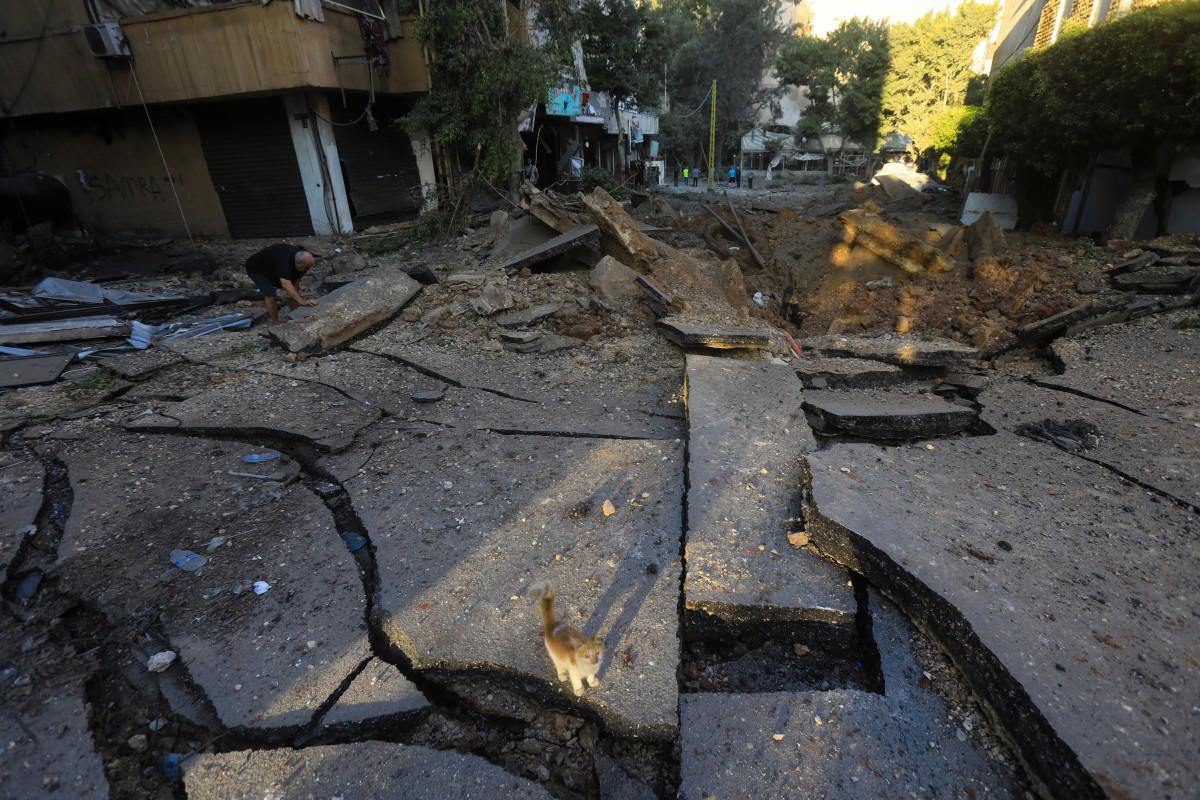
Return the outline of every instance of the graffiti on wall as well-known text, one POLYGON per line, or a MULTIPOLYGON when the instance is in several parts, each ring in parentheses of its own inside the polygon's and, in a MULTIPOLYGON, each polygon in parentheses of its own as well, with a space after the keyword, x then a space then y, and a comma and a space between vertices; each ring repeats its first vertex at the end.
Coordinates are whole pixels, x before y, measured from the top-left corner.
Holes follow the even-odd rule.
POLYGON ((158 203, 167 203, 172 181, 178 188, 182 183, 181 176, 131 175, 114 175, 109 173, 90 175, 83 170, 77 170, 79 179, 87 197, 95 202, 135 202, 147 200, 158 203))

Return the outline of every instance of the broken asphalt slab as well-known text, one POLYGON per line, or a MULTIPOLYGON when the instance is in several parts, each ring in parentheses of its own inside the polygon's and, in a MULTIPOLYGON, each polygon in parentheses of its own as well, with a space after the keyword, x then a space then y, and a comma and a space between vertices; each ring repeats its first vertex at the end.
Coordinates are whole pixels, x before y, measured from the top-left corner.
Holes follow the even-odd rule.
POLYGON ((357 565, 340 539, 331 514, 312 492, 293 481, 297 467, 278 460, 248 465, 241 458, 263 448, 233 442, 177 437, 148 437, 111 433, 62 444, 58 454, 66 464, 75 500, 59 547, 56 571, 68 591, 103 610, 116 623, 152 610, 161 618, 166 635, 180 655, 180 665, 211 702, 222 722, 229 727, 292 728, 308 723, 316 710, 370 654, 365 623, 365 601, 357 565), (187 549, 209 560, 191 573, 172 565, 171 552, 187 549), (228 472, 280 476, 280 481, 232 475, 228 472))
POLYGON ((0 456, 0 583, 7 579, 7 571, 26 537, 36 531, 36 521, 43 502, 43 492, 45 473, 42 463, 37 459, 18 456, 3 452, 0 456))
POLYGON ((277 353, 259 331, 218 331, 194 338, 181 338, 159 340, 154 347, 171 353, 191 363, 233 369, 274 357, 277 353))
POLYGON ((480 757, 451 750, 439 750, 380 741, 292 749, 237 751, 219 754, 202 754, 187 762, 184 768, 184 784, 189 800, 256 800, 313 796, 314 787, 320 787, 320 796, 352 800, 383 800, 388 797, 409 800, 550 800, 551 796, 539 785, 508 773, 480 757))
POLYGON ((124 378, 130 380, 142 380, 167 367, 180 363, 183 359, 179 356, 167 350, 155 346, 147 349, 125 354, 106 360, 104 366, 124 378))
POLYGON ((1200 424, 1200 329, 1172 327, 1172 323, 1187 316, 1186 312, 1173 312, 1096 330, 1055 341, 1051 348, 1053 355, 1063 364, 1062 375, 1041 379, 1040 383, 1086 394, 1097 399, 1184 424, 1200 424))
POLYGON ((528 402, 494 394, 480 389, 450 386, 434 378, 385 358, 362 352, 349 350, 329 356, 300 363, 278 362, 261 366, 260 370, 291 379, 313 381, 333 387, 351 397, 405 420, 422 421, 459 428, 507 432, 668 439, 680 437, 682 430, 680 420, 643 410, 651 401, 647 398, 630 397, 627 404, 619 398, 609 400, 592 396, 564 397, 547 397, 541 402, 528 402))
POLYGON ((799 342, 800 347, 828 357, 868 359, 901 366, 921 366, 930 367, 956 365, 978 360, 982 355, 978 350, 951 340, 923 338, 907 334, 887 334, 882 336, 832 335, 806 338, 799 342))
POLYGON ((431 707, 429 702, 414 683, 410 682, 395 666, 373 656, 333 706, 322 718, 319 724, 325 726, 352 724, 383 718, 393 718, 399 715, 412 715, 431 707))
POLYGON ((686 396, 689 428, 685 608, 724 620, 769 619, 830 623, 828 635, 845 643, 854 638, 855 597, 846 573, 813 554, 789 544, 787 533, 801 529, 804 456, 817 448, 801 407, 804 397, 797 374, 788 366, 694 355, 687 356, 686 396))
POLYGON ((948 402, 935 395, 881 390, 861 391, 807 391, 804 396, 804 408, 809 414, 815 430, 827 434, 840 434, 886 440, 911 440, 956 434, 968 430, 978 422, 978 414, 974 409, 948 402))
MULTIPOLYGON (((879 797, 931 797, 1020 798, 1009 770, 986 754, 978 742, 952 719, 949 704, 928 688, 910 642, 917 634, 898 611, 874 595, 871 602, 872 629, 878 642, 886 688, 885 695, 856 690, 807 691, 752 694, 684 694, 681 699, 681 799, 728 798, 787 800, 794 798, 829 799, 879 797)), ((983 729, 983 721, 968 726, 983 729)))
POLYGON ((44 690, 37 692, 36 702, 25 701, 16 706, 9 706, 0 718, 0 798, 7 800, 38 800, 70 797, 74 800, 107 800, 110 794, 103 763, 88 727, 89 712, 84 699, 84 688, 81 679, 61 684, 53 693, 44 690))
POLYGON ((886 387, 919 380, 918 376, 911 375, 895 365, 871 360, 852 358, 798 358, 789 362, 800 378, 805 389, 862 389, 886 387))
POLYGON ((504 263, 499 268, 512 274, 526 267, 531 267, 544 262, 556 256, 582 246, 596 246, 599 242, 599 228, 594 224, 587 224, 558 235, 543 243, 539 244, 504 263))
POLYGON ((669 739, 677 729, 678 601, 683 449, 681 443, 499 435, 445 430, 425 436, 400 435, 378 444, 366 465, 344 483, 374 546, 379 579, 376 615, 386 639, 424 673, 474 671, 515 679, 562 702, 582 703, 624 734, 669 739), (541 623, 536 603, 526 590, 537 581, 549 581, 558 591, 558 612, 565 621, 604 640, 606 651, 597 687, 576 700, 569 685, 559 681, 538 634, 541 623))
POLYGON ((672 316, 659 319, 656 324, 660 331, 671 341, 681 347, 701 347, 713 349, 730 349, 737 348, 760 349, 766 348, 769 343, 769 332, 764 329, 738 327, 719 324, 710 324, 701 320, 687 320, 672 316))
POLYGON ((1200 428, 1191 424, 1138 414, 1112 405, 1063 391, 1040 387, 1023 382, 1010 382, 997 385, 981 394, 980 401, 984 407, 983 418, 994 427, 1025 435, 1031 426, 1038 426, 1048 420, 1060 423, 1078 421, 1095 427, 1095 442, 1078 441, 1073 436, 1059 443, 1068 451, 1077 450, 1076 455, 1105 465, 1145 486, 1200 510, 1200 428))
POLYGON ((1107 470, 1047 445, 1001 431, 990 437, 941 441, 935 445, 888 448, 861 444, 837 445, 809 456, 812 482, 807 531, 823 554, 878 585, 945 649, 1012 740, 1033 775, 1053 797, 1190 797, 1200 777, 1194 746, 1200 732, 1200 719, 1192 710, 1200 700, 1196 669, 1198 633, 1194 611, 1200 601, 1195 575, 1200 564, 1200 517, 1120 480, 1107 470))
POLYGON ((301 307, 293 310, 289 321, 269 328, 270 335, 282 343, 292 352, 314 349, 328 350, 391 318, 422 289, 421 285, 398 267, 379 270, 370 276, 344 286, 319 298, 317 306, 301 307))
POLYGON ((133 417, 126 425, 129 430, 139 432, 176 432, 206 435, 276 436, 308 443, 320 450, 336 452, 348 448, 356 433, 380 417, 381 412, 359 401, 353 400, 326 386, 264 374, 239 373, 215 387, 181 402, 162 408, 155 406, 155 413, 133 417))

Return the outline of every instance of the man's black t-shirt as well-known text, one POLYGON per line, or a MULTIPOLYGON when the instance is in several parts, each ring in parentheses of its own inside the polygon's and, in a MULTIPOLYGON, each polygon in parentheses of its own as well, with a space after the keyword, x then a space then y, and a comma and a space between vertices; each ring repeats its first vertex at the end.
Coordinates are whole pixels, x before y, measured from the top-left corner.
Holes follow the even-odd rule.
POLYGON ((250 256, 245 265, 246 272, 253 276, 263 276, 274 288, 281 288, 281 279, 289 280, 297 286, 302 275, 295 265, 295 255, 304 249, 290 244, 274 244, 250 256))

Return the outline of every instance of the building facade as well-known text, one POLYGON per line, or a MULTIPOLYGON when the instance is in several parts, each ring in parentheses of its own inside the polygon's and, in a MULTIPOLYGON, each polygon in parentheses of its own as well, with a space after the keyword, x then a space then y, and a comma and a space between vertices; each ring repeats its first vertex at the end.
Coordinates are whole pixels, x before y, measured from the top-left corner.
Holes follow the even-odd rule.
POLYGON ((269 237, 346 232, 373 222, 416 214, 438 178, 429 141, 405 134, 395 122, 429 86, 428 55, 412 37, 412 17, 379 18, 379 4, 355 2, 372 15, 320 0, 239 0, 210 4, 187 0, 28 0, 0 5, 0 104, 0 168, 6 175, 33 171, 55 177, 69 188, 75 216, 86 226, 103 233, 269 237))

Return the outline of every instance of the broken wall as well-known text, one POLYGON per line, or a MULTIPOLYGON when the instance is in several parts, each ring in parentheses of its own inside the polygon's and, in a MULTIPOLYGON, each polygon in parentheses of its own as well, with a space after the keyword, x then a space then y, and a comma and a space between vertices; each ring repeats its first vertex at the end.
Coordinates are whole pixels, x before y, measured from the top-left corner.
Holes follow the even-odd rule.
POLYGON ((168 178, 142 109, 130 109, 64 117, 15 120, 0 132, 0 141, 14 170, 29 168, 58 177, 69 188, 74 212, 85 225, 97 231, 177 236, 187 235, 170 185, 173 178, 193 235, 229 236, 219 197, 211 181, 192 112, 182 108, 155 108, 151 113, 172 177, 168 178))

